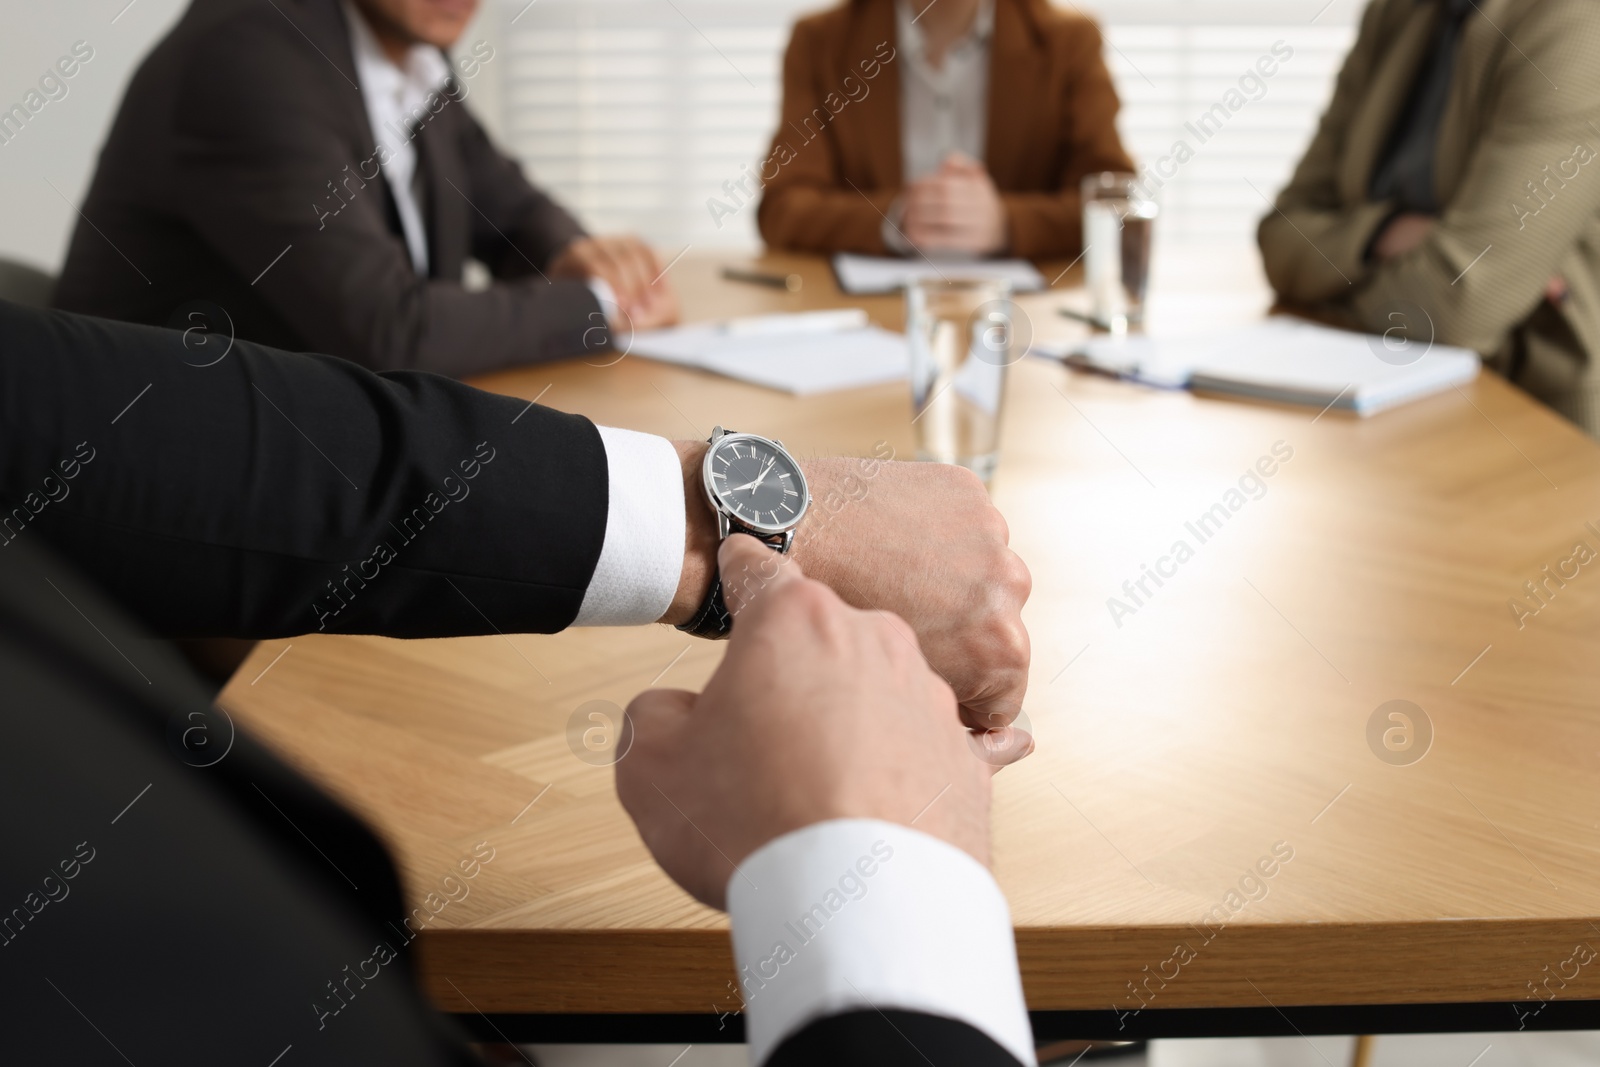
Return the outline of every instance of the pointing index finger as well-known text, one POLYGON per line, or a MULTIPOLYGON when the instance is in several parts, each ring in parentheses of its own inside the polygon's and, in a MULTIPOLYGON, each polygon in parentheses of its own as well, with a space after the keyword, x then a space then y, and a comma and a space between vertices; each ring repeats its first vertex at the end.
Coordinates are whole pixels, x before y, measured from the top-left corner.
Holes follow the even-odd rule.
POLYGON ((726 539, 718 550, 718 561, 724 597, 730 611, 736 617, 764 591, 771 592, 802 579, 801 569, 793 558, 779 553, 754 537, 744 534, 734 534, 726 539))

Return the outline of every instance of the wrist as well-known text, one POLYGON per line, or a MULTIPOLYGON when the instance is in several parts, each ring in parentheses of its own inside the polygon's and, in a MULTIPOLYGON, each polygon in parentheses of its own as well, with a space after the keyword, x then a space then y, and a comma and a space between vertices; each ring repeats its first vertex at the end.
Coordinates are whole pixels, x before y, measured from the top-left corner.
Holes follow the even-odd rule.
POLYGON ((834 522, 847 506, 865 500, 869 481, 876 473, 881 461, 867 461, 851 457, 818 457, 800 463, 811 497, 811 503, 804 520, 797 527, 790 555, 801 567, 805 575, 834 587, 849 601, 852 595, 839 571, 838 563, 849 556, 849 537, 841 544, 840 530, 834 528, 834 522))
POLYGON ((707 441, 674 441, 682 468, 685 515, 685 535, 684 560, 678 586, 668 611, 660 621, 674 625, 688 622, 704 602, 716 569, 716 555, 718 544, 716 517, 705 497, 701 479, 702 464, 709 445, 707 441))
POLYGON ((987 253, 991 255, 1001 255, 1007 253, 1011 246, 1011 219, 1009 209, 1003 198, 996 192, 994 221, 987 253))
MULTIPOLYGON (((718 517, 707 500, 702 479, 702 466, 710 444, 706 441, 679 441, 672 442, 682 465, 685 520, 684 560, 678 586, 669 609, 659 621, 677 626, 691 620, 704 604, 717 569, 717 554, 720 544, 718 517)), ((828 528, 832 516, 844 503, 864 499, 867 480, 874 475, 881 461, 831 457, 799 462, 811 494, 812 508, 796 529, 791 555, 801 563, 807 575, 829 583, 837 550, 830 542, 828 528)))

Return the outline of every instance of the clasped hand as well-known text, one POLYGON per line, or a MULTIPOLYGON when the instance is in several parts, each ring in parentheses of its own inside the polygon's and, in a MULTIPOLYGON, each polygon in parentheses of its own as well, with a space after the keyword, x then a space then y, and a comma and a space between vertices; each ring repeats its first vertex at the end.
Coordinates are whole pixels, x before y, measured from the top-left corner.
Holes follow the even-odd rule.
POLYGON ((1007 242, 1005 209, 995 184, 981 163, 960 153, 954 153, 945 159, 938 170, 912 183, 906 191, 901 226, 907 240, 923 252, 956 252, 972 255, 990 255, 1003 250, 1007 242))
POLYGON ((912 826, 961 848, 986 865, 989 861, 990 778, 997 768, 1030 753, 1033 739, 1010 726, 988 733, 979 746, 957 716, 955 693, 927 666, 912 627, 891 613, 852 608, 824 583, 806 577, 796 559, 779 556, 751 537, 736 535, 724 542, 718 557, 736 622, 725 659, 702 693, 649 689, 627 708, 636 738, 627 756, 616 765, 617 793, 649 849, 669 876, 702 902, 720 908, 736 866, 767 842, 793 830, 834 818, 874 818, 912 826))

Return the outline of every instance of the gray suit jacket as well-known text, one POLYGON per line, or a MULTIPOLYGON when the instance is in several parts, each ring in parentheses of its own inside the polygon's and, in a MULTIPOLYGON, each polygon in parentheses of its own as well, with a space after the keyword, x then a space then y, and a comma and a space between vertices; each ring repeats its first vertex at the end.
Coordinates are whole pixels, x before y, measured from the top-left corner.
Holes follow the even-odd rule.
POLYGON ((557 251, 583 230, 565 210, 527 182, 517 164, 498 152, 458 98, 471 80, 455 82, 417 134, 430 253, 430 276, 418 277, 410 261, 358 86, 348 28, 338 0, 195 0, 175 28, 147 57, 132 81, 102 153, 54 300, 60 308, 148 324, 188 326, 197 301, 209 304, 206 324, 273 347, 336 354, 377 370, 414 369, 464 376, 518 363, 578 354, 605 334, 598 304, 581 280, 551 280, 542 274, 557 251), (486 291, 468 292, 461 283, 467 257, 484 261, 496 278, 486 291))

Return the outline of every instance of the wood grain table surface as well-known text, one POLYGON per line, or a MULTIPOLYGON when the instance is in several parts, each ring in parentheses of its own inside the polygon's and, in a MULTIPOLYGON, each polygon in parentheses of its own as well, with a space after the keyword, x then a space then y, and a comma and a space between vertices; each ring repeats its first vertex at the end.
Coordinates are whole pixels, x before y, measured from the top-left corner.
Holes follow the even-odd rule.
MULTIPOLYGON (((994 870, 1012 905, 1027 1000, 1037 1012, 1494 1003, 1599 1000, 1600 858, 1600 522, 1600 447, 1495 376, 1371 418, 1144 389, 1029 358, 1012 369, 995 498, 1035 579, 1025 617, 1034 647, 1026 715, 1038 753, 996 779, 994 870)), ((738 1007, 724 917, 693 902, 655 867, 613 795, 611 770, 577 758, 568 733, 587 701, 622 704, 651 683, 698 688, 716 667, 723 648, 658 627, 426 641, 310 636, 260 645, 222 697, 235 718, 376 825, 395 852, 426 928, 420 941, 422 979, 441 1008, 460 1013, 711 1013, 738 1007), (462 896, 442 881, 476 847, 494 853, 462 896)), ((612 424, 677 437, 705 437, 716 422, 781 437, 800 455, 912 453, 909 401, 903 384, 800 399, 632 356, 599 356, 489 375, 478 384, 612 424)), ((902 325, 896 298, 846 299, 820 259, 690 252, 671 268, 689 320, 857 303, 891 329, 902 325), (798 294, 722 280, 722 266, 752 264, 805 276, 798 294)), ((1157 259, 1152 328, 1239 323, 1260 315, 1269 300, 1252 255, 1175 252, 1157 259)), ((1068 337, 1078 328, 1055 309, 1083 304, 1074 272, 1023 303, 1038 337, 1068 337)))

